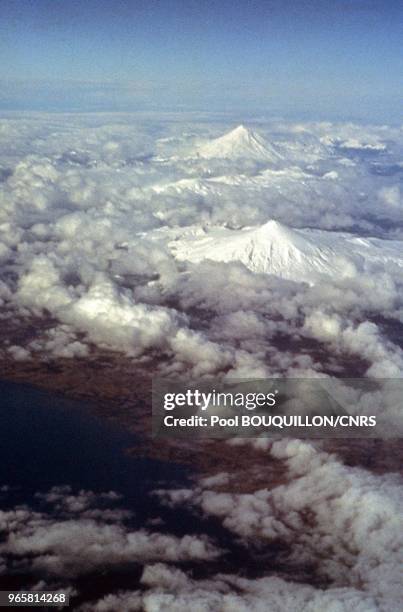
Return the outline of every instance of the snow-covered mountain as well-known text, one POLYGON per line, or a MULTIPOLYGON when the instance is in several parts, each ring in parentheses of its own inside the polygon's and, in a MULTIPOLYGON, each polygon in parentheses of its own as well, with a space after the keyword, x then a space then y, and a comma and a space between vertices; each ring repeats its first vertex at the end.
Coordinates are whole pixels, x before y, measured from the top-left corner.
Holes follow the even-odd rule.
POLYGON ((241 125, 228 133, 220 137, 199 146, 197 150, 198 156, 207 159, 217 158, 234 160, 239 159, 245 159, 261 161, 277 162, 281 160, 280 154, 259 135, 241 125))
POLYGON ((216 227, 196 232, 188 232, 169 242, 169 246, 176 258, 196 263, 206 260, 226 262, 236 261, 241 262, 252 271, 259 273, 266 273, 297 281, 303 281, 313 284, 325 276, 334 278, 353 277, 364 270, 386 268, 395 265, 403 268, 403 242, 359 237, 346 233, 306 229, 293 229, 271 219, 263 226, 238 230, 216 227))

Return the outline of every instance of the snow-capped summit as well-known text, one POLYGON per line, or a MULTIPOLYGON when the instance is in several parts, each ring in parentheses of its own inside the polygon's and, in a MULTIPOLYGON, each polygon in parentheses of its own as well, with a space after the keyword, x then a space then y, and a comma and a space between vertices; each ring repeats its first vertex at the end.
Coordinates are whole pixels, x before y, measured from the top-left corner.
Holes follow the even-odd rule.
POLYGON ((208 159, 216 158, 229 159, 249 159, 253 160, 278 162, 282 157, 258 134, 248 129, 242 125, 240 125, 225 135, 224 135, 200 146, 197 151, 199 156, 208 159))
POLYGON ((196 263, 206 260, 225 262, 238 261, 254 272, 271 274, 295 281, 304 281, 312 285, 325 276, 337 279, 355 276, 363 270, 369 270, 373 267, 386 269, 393 264, 403 268, 403 243, 399 241, 392 241, 373 238, 362 238, 346 233, 307 229, 294 229, 271 219, 262 226, 237 230, 232 230, 221 227, 212 227, 198 236, 186 234, 170 242, 169 246, 176 257, 181 260, 186 260, 196 263))

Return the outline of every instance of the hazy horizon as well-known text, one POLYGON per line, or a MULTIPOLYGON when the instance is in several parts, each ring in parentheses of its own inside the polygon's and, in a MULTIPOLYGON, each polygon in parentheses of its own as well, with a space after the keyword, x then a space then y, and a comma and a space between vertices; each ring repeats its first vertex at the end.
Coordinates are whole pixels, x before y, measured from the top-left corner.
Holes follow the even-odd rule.
POLYGON ((63 111, 134 111, 139 110, 228 112, 232 113, 278 115, 293 119, 361 120, 397 124, 402 93, 398 78, 402 71, 401 41, 403 37, 402 4, 394 1, 381 2, 377 0, 280 2, 276 0, 245 2, 202 2, 172 0, 161 2, 89 0, 85 3, 42 0, 3 1, 0 50, 3 60, 0 70, 0 110, 63 111))

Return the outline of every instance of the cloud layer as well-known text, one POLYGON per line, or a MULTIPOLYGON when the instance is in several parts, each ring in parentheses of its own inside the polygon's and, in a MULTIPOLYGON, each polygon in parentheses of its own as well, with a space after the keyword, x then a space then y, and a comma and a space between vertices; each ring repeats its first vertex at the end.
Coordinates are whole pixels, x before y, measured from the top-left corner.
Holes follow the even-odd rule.
POLYGON ((244 376, 340 371, 347 357, 360 357, 362 373, 375 376, 399 376, 402 371, 402 352, 390 330, 402 325, 402 270, 390 262, 366 269, 355 268, 312 287, 248 271, 241 263, 180 262, 169 244, 184 236, 190 241, 207 227, 225 225, 228 230, 262 224, 273 218, 289 226, 340 230, 395 239, 402 238, 403 216, 400 193, 402 134, 398 128, 323 123, 299 124, 269 123, 239 134, 239 129, 220 139, 229 126, 197 122, 138 120, 126 115, 48 116, 38 115, 2 119, 2 135, 6 145, 1 158, 1 223, 0 256, 3 265, 0 292, 5 320, 18 314, 49 316, 59 323, 30 343, 10 343, 3 354, 22 360, 34 355, 87 356, 93 344, 126 353, 133 358, 164 354, 163 372, 187 372, 198 376, 225 371, 244 376), (318 351, 305 349, 312 340, 317 344, 318 351), (199 153, 207 148, 210 152, 208 159, 199 153), (260 153, 275 150, 275 157, 260 153))
MULTIPOLYGON (((280 542, 290 544, 289 552, 285 552, 281 565, 293 568, 293 576, 303 575, 307 568, 311 568, 311 574, 329 582, 326 594, 319 589, 308 591, 304 585, 287 585, 283 600, 272 609, 317 610, 327 601, 330 608, 345 610, 355 601, 364 610, 395 610, 402 595, 400 568, 403 562, 402 517, 399 511, 402 501, 402 482, 396 475, 375 476, 362 469, 346 467, 338 458, 297 440, 271 443, 267 440, 259 445, 263 452, 269 451, 271 457, 284 463, 287 473, 286 483, 246 494, 225 492, 229 482, 237 478, 236 472, 201 481, 197 488, 185 490, 159 491, 159 495, 170 505, 191 504, 204 515, 218 517, 226 528, 238 535, 244 541, 263 550, 280 542), (294 603, 287 608, 287 597, 295 597, 294 603)), ((257 588, 268 588, 267 596, 279 597, 278 591, 281 583, 272 579, 259 582, 257 588)), ((260 596, 265 599, 264 590, 260 596)))
MULTIPOLYGON (((119 352, 126 359, 162 375, 196 377, 333 377, 398 378, 403 376, 403 271, 398 262, 385 256, 386 246, 368 267, 365 253, 372 236, 388 247, 403 239, 403 206, 401 192, 403 133, 400 128, 348 124, 264 122, 233 133, 233 123, 212 121, 210 117, 163 117, 119 115, 32 115, 2 117, 0 128, 4 145, 0 158, 0 313, 4 341, 0 357, 17 361, 75 359, 96 359, 97 349, 119 352), (291 277, 235 257, 194 257, 194 246, 219 233, 233 237, 253 226, 257 232, 273 221, 298 236, 298 229, 318 229, 338 241, 342 231, 359 246, 354 262, 343 256, 337 259, 339 274, 324 275, 311 282, 296 269, 291 277), (19 333, 20 321, 32 322, 29 334, 19 333), (177 257, 179 244, 186 244, 191 256, 177 257)), ((213 564, 225 554, 207 535, 178 535, 130 527, 131 512, 117 504, 116 495, 58 488, 37 495, 38 509, 25 505, 1 511, 0 569, 4 573, 16 568, 44 575, 58 587, 91 572, 132 563, 142 566, 141 583, 83 606, 83 610, 245 610, 283 612, 396 611, 400 600, 402 482, 392 473, 381 476, 350 466, 316 446, 299 442, 248 441, 281 465, 282 484, 262 486, 249 493, 236 492, 238 470, 200 481, 193 488, 158 492, 166 504, 191 508, 201 517, 213 517, 253 555, 278 544, 284 545, 282 570, 255 577, 214 570, 198 576, 179 563, 213 564)), ((368 396, 339 387, 358 414, 364 402, 377 412, 381 402, 398 419, 396 388, 385 380, 381 389, 368 396)))

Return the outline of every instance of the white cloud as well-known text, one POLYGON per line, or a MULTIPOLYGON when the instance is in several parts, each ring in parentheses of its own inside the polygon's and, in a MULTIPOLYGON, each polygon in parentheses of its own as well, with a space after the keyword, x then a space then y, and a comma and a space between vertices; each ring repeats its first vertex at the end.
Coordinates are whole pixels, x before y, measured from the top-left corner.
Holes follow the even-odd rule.
MULTIPOLYGON (((60 116, 37 115, 1 120, 6 145, 1 156, 0 213, 2 271, 0 299, 19 312, 45 314, 59 321, 53 332, 20 349, 42 351, 61 357, 87 356, 89 342, 137 356, 157 350, 164 353, 163 371, 206 375, 229 369, 237 375, 267 376, 320 370, 352 353, 367 362, 369 375, 400 375, 402 368, 401 353, 393 337, 386 338, 378 317, 397 323, 403 320, 403 271, 383 254, 367 268, 358 260, 337 259, 338 276, 310 287, 248 272, 241 264, 202 261, 198 264, 176 261, 166 243, 177 244, 184 227, 191 248, 197 232, 201 242, 209 233, 211 225, 226 225, 225 234, 234 235, 231 229, 264 224, 269 218, 294 227, 312 226, 327 230, 348 229, 362 233, 399 237, 400 191, 394 174, 400 167, 403 137, 399 128, 323 123, 290 124, 275 122, 250 127, 259 137, 247 133, 229 146, 263 147, 278 154, 274 165, 267 159, 247 160, 217 151, 214 158, 204 159, 195 155, 201 142, 223 134, 234 126, 204 122, 139 122, 126 115, 60 116), (305 337, 315 338, 323 353, 333 353, 327 364, 300 350, 305 337), (375 327, 362 326, 370 318, 375 327), (389 226, 382 225, 389 214, 389 226), (68 333, 59 326, 69 325, 68 333)), ((304 280, 297 269, 293 280, 304 280)), ((365 239, 359 248, 366 252, 365 239)))
MULTIPOLYGON (((340 606, 345 605, 344 598, 354 597, 363 606, 371 604, 370 609, 395 610, 402 595, 399 575, 402 562, 402 520, 399 508, 402 502, 402 484, 396 475, 375 476, 361 469, 347 467, 333 456, 317 450, 311 445, 297 440, 271 443, 265 440, 273 458, 284 463, 288 471, 286 484, 249 493, 236 493, 214 490, 215 486, 223 487, 223 482, 210 479, 191 490, 159 492, 171 504, 192 503, 205 514, 220 517, 225 527, 255 546, 260 544, 266 547, 277 541, 290 544, 290 551, 283 555, 283 568, 288 562, 295 572, 311 565, 318 576, 331 581, 326 595, 340 597, 340 606)), ((298 594, 298 586, 287 583, 287 596, 295 589, 298 594)), ((303 593, 305 587, 299 586, 303 593)))
POLYGON ((11 571, 14 559, 27 570, 64 579, 81 575, 99 568, 111 567, 127 563, 146 563, 152 561, 206 561, 216 559, 221 553, 207 537, 186 535, 182 537, 143 530, 132 530, 124 523, 132 514, 123 508, 109 508, 110 504, 119 500, 119 496, 113 492, 97 495, 90 491, 81 491, 74 495, 68 487, 56 487, 45 494, 37 494, 37 498, 48 504, 49 511, 35 511, 27 506, 20 506, 10 510, 0 512, 0 530, 2 537, 0 552, 3 563, 3 573, 11 571))
POLYGON ((402 203, 402 197, 400 187, 399 185, 394 185, 392 186, 384 187, 379 190, 379 198, 386 206, 390 207, 397 208, 401 207, 402 203))
POLYGON ((141 582, 148 589, 144 594, 140 591, 122 592, 116 595, 108 595, 103 599, 82 607, 83 611, 95 610, 99 612, 111 612, 118 609, 124 612, 139 610, 150 612, 185 612, 191 609, 202 612, 209 610, 219 610, 223 612, 246 612, 250 610, 254 612, 282 612, 286 610, 293 612, 321 612, 325 610, 332 612, 346 612, 353 607, 358 612, 375 612, 379 609, 374 599, 355 590, 346 588, 322 590, 306 585, 292 583, 275 576, 252 580, 229 575, 219 575, 211 579, 196 581, 181 571, 162 564, 158 564, 145 567, 141 582))
MULTIPOLYGON (((1 119, 3 146, 0 156, 0 314, 7 338, 2 355, 15 360, 42 357, 92 359, 91 345, 119 351, 131 358, 159 356, 159 372, 168 375, 248 377, 350 375, 353 368, 366 377, 402 377, 403 355, 400 337, 403 320, 403 273, 395 258, 385 256, 391 243, 366 240, 371 235, 386 240, 403 238, 403 222, 399 176, 402 170, 403 133, 400 128, 348 124, 268 122, 249 126, 260 135, 257 141, 227 142, 224 152, 213 142, 213 156, 197 157, 199 144, 228 132, 235 126, 195 117, 193 123, 174 117, 172 121, 95 114, 90 116, 36 115, 1 119), (244 261, 209 261, 215 243, 198 259, 194 257, 195 237, 200 246, 218 225, 221 233, 233 237, 245 227, 262 226, 270 219, 293 228, 317 228, 334 237, 333 231, 354 232, 355 256, 352 261, 340 247, 315 254, 332 260, 339 272, 307 285, 298 265, 291 278, 280 278, 284 260, 277 269, 253 268, 248 253, 244 261), (10 335, 22 317, 46 317, 46 328, 25 340, 10 335), (182 239, 193 256, 177 260, 173 255, 182 239), (238 154, 245 142, 259 155, 238 154), (377 243, 377 257, 368 262, 368 249, 377 243), (276 156, 270 160, 261 147, 276 156)), ((234 493, 239 472, 219 473, 191 488, 167 492, 165 500, 218 518, 230 532, 250 546, 284 543, 283 572, 254 579, 208 571, 208 561, 215 563, 221 551, 205 536, 180 536, 128 527, 132 515, 111 495, 57 488, 36 498, 41 510, 22 506, 0 513, 2 534, 0 571, 6 572, 13 559, 22 567, 59 578, 134 562, 146 565, 140 585, 90 604, 90 610, 255 610, 299 610, 306 612, 395 611, 400 603, 401 483, 393 474, 377 475, 343 465, 342 461, 301 442, 250 441, 282 469, 283 484, 244 493, 234 493), (175 562, 204 562, 207 577, 198 580, 175 562), (313 578, 327 587, 314 586, 313 578)), ((401 420, 400 395, 391 382, 384 382, 377 391, 369 393, 338 387, 353 412, 360 414, 365 405, 401 420)), ((274 257, 263 239, 264 263, 274 257)), ((284 257, 288 258, 290 243, 286 241, 284 257)), ((305 234, 292 231, 294 241, 305 234)))

